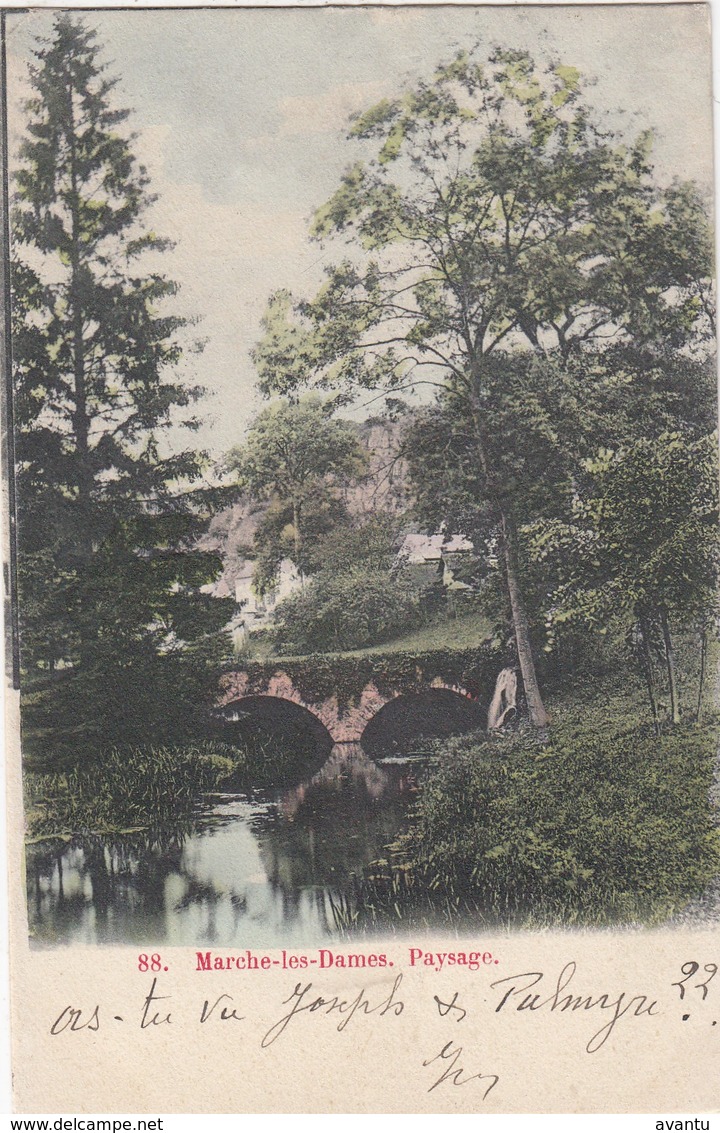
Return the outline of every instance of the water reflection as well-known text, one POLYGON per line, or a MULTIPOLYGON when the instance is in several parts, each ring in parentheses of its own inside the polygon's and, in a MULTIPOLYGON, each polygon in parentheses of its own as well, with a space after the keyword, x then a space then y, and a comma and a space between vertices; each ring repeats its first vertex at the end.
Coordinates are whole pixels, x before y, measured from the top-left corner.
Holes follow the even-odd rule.
POLYGON ((386 791, 388 784, 388 773, 373 760, 368 757, 362 747, 357 743, 336 744, 328 759, 319 771, 309 780, 286 792, 282 801, 283 813, 289 817, 294 817, 295 813, 302 807, 309 793, 311 802, 319 787, 328 786, 337 792, 346 790, 348 780, 355 780, 372 799, 379 799, 386 791))
POLYGON ((82 834, 68 843, 50 839, 27 847, 28 908, 32 938, 39 944, 100 943, 192 945, 196 944, 271 947, 314 944, 335 934, 331 904, 401 830, 415 789, 415 776, 408 763, 382 767, 367 758, 358 745, 338 745, 318 774, 293 789, 215 796, 187 829, 106 837, 82 834))

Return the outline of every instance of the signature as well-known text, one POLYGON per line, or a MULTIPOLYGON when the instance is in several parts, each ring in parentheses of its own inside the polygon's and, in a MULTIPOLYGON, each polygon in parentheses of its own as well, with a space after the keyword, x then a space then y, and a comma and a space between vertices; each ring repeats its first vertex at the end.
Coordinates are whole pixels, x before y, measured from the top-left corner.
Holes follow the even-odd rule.
POLYGON ((485 1099, 499 1081, 499 1076, 494 1074, 473 1073, 467 1074, 463 1066, 458 1066, 458 1062, 463 1053, 462 1046, 454 1047, 451 1040, 442 1049, 439 1053, 432 1058, 423 1061, 423 1067, 429 1067, 440 1060, 441 1067, 446 1063, 441 1074, 429 1088, 428 1093, 445 1083, 450 1081, 454 1087, 462 1086, 472 1081, 488 1081, 481 1099, 485 1099))

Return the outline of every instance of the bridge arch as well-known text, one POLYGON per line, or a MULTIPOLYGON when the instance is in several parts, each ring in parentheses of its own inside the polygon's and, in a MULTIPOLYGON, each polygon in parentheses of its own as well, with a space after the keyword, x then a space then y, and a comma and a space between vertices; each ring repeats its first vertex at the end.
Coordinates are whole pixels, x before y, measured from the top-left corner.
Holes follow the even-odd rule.
POLYGON ((220 734, 226 742, 260 745, 277 743, 285 747, 306 752, 304 767, 308 765, 308 761, 322 764, 330 754, 334 740, 324 723, 306 706, 288 698, 265 694, 251 694, 234 700, 222 706, 215 714, 220 734))
POLYGON ((370 756, 378 756, 396 750, 399 754, 420 737, 441 738, 485 728, 487 723, 487 706, 468 696, 463 690, 436 684, 402 693, 389 700, 376 712, 363 729, 360 739, 363 748, 370 756))

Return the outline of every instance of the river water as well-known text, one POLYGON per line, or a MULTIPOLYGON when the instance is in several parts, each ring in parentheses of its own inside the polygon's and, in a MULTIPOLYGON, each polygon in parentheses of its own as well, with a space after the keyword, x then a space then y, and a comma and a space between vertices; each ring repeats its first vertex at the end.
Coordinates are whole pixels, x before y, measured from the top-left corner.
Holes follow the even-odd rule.
POLYGON ((153 945, 210 945, 261 948, 314 945, 338 935, 346 900, 368 865, 384 856, 386 848, 406 826, 422 766, 413 760, 372 761, 358 745, 337 745, 319 772, 294 788, 208 796, 186 828, 108 836, 78 835, 69 842, 51 838, 26 847, 29 929, 35 945, 139 944, 147 951, 153 945))

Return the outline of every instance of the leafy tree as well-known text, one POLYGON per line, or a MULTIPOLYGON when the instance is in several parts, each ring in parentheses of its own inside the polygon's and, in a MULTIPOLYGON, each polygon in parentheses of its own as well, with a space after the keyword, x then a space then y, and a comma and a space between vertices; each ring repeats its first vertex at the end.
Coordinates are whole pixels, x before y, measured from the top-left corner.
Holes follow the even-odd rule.
POLYGON ((292 540, 291 558, 301 570, 305 569, 304 542, 324 510, 332 519, 332 500, 338 488, 362 474, 366 463, 364 451, 352 426, 347 422, 335 419, 319 397, 311 395, 298 400, 274 403, 261 412, 250 427, 245 444, 229 453, 228 467, 237 473, 239 487, 257 499, 267 499, 273 504, 270 516, 259 529, 258 549, 265 558, 258 581, 267 585, 274 575, 274 566, 284 557, 287 541, 292 540))
MULTIPOLYGON (((586 479, 585 464, 602 446, 630 446, 640 437, 656 439, 680 426, 688 440, 701 439, 714 425, 716 410, 716 383, 712 365, 670 351, 653 353, 617 347, 600 355, 586 353, 560 366, 554 358, 522 355, 495 356, 486 374, 486 394, 496 426, 486 445, 491 459, 512 499, 519 530, 518 547, 531 630, 539 636, 544 632, 547 593, 553 582, 542 574, 548 560, 528 559, 525 526, 534 531, 552 519, 568 525, 574 518, 573 503, 578 484, 586 479)), ((404 452, 415 499, 414 512, 427 529, 435 530, 444 524, 473 538, 476 548, 487 547, 486 555, 478 561, 485 595, 492 599, 495 615, 507 609, 496 581, 496 517, 475 458, 473 438, 454 408, 453 399, 439 394, 435 402, 412 415, 404 435, 404 452)), ((562 645, 570 644, 565 632, 562 645)))
MULTIPOLYGON (((197 589, 215 576, 217 561, 192 549, 212 501, 195 487, 205 457, 191 449, 169 456, 161 436, 201 393, 171 377, 181 354, 182 319, 165 311, 176 286, 157 270, 157 255, 169 247, 146 226, 145 213, 152 201, 146 172, 132 155, 132 136, 122 132, 129 111, 114 108, 114 80, 107 76, 93 32, 74 16, 59 14, 51 38, 40 45, 30 75, 33 94, 26 104, 29 125, 21 147, 13 221, 15 326, 13 339, 17 396, 19 532, 23 664, 27 674, 64 669, 46 689, 27 700, 26 735, 41 736, 50 757, 63 729, 76 750, 91 738, 99 744, 127 739, 125 724, 148 691, 171 670, 176 681, 179 646, 196 647, 197 658, 227 615, 222 604, 198 617, 197 589), (108 706, 116 694, 129 700, 108 706)), ((147 704, 131 734, 169 720, 147 704)))
POLYGON ((296 592, 277 607, 273 633, 280 652, 306 653, 352 649, 382 643, 419 625, 424 617, 419 594, 407 574, 398 569, 397 555, 400 527, 398 518, 380 513, 365 519, 349 518, 318 539, 313 548, 313 575, 301 592, 296 592))
POLYGON ((340 574, 324 571, 313 577, 304 589, 289 597, 278 607, 275 637, 280 652, 305 653, 348 650, 384 643, 418 626, 422 619, 417 592, 403 579, 390 577, 364 566, 355 565, 340 574))
MULTIPOLYGON (((519 525, 542 514, 563 514, 570 505, 577 465, 587 427, 588 406, 584 404, 582 379, 550 358, 519 354, 496 354, 487 364, 484 393, 488 416, 492 413, 495 428, 486 440, 486 453, 505 495, 513 499, 515 519, 519 525)), ((413 415, 404 434, 404 452, 414 493, 416 513, 428 529, 437 529, 445 522, 479 541, 487 538, 496 527, 497 517, 482 469, 477 462, 477 444, 465 418, 457 413, 456 399, 441 392, 433 403, 413 415)))
POLYGON ((320 549, 324 537, 334 530, 345 531, 349 522, 348 506, 342 495, 332 494, 327 483, 323 481, 310 487, 302 502, 300 549, 296 547, 295 529, 291 502, 273 498, 257 525, 250 554, 255 560, 253 584, 259 594, 264 594, 275 586, 282 561, 287 558, 295 562, 303 578, 316 572, 321 566, 320 549))
POLYGON ((637 624, 636 642, 643 666, 653 715, 657 720, 652 671, 653 626, 658 625, 667 676, 672 722, 679 723, 680 711, 671 624, 705 626, 707 614, 716 600, 718 560, 718 467, 716 435, 690 441, 677 430, 653 439, 643 438, 615 451, 604 449, 585 464, 587 477, 582 496, 576 498, 572 523, 557 520, 536 525, 532 544, 535 557, 555 574, 556 584, 549 599, 548 624, 552 634, 577 621, 604 631, 611 614, 629 613, 637 624))
POLYGON ((350 135, 371 158, 351 165, 334 195, 316 214, 313 231, 317 237, 342 237, 355 244, 353 254, 327 270, 327 281, 314 299, 295 306, 286 291, 272 297, 255 357, 264 391, 287 393, 306 383, 339 388, 345 395, 362 387, 397 392, 419 385, 441 388, 446 410, 462 422, 480 496, 493 513, 499 537, 521 671, 532 722, 541 727, 548 723, 536 675, 516 532, 523 507, 507 469, 512 457, 523 462, 523 443, 503 444, 501 418, 492 394, 499 372, 513 372, 516 354, 552 356, 560 368, 613 344, 655 352, 687 343, 689 333, 711 334, 711 244, 708 221, 697 191, 685 184, 664 191, 654 182, 648 133, 630 145, 595 126, 576 69, 554 63, 540 69, 526 53, 499 49, 485 62, 464 53, 397 99, 383 101, 355 120, 350 135), (499 448, 508 455, 499 466, 495 454, 499 448))
POLYGON ((334 525, 332 529, 318 539, 313 549, 312 560, 315 572, 321 570, 338 573, 348 569, 352 565, 361 565, 369 570, 388 575, 396 569, 398 551, 403 530, 402 517, 377 511, 369 516, 350 518, 343 524, 334 525))

